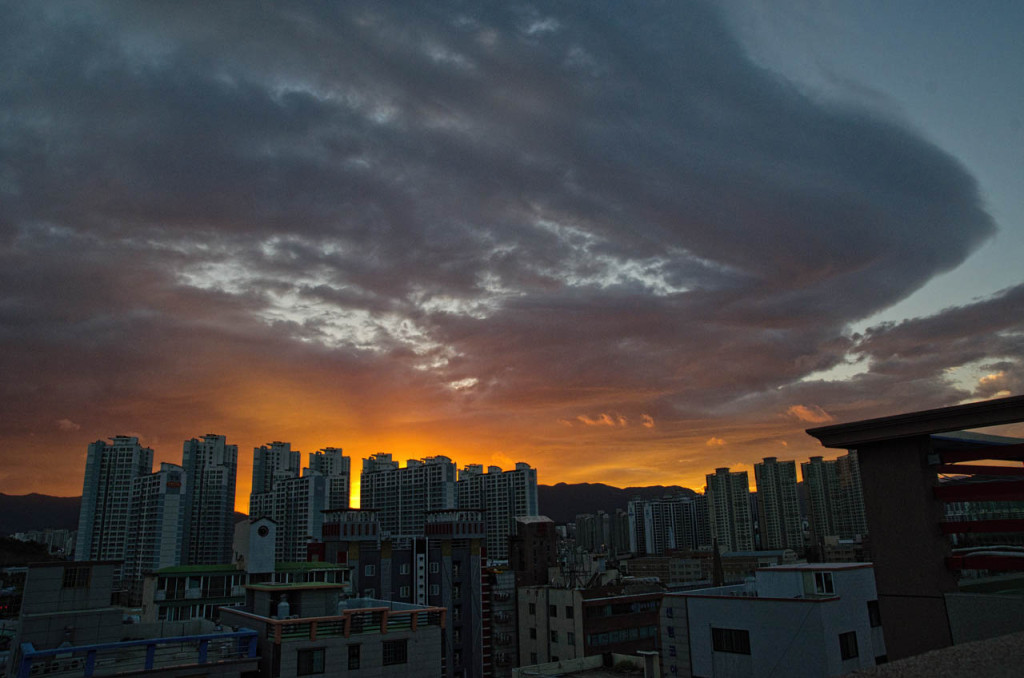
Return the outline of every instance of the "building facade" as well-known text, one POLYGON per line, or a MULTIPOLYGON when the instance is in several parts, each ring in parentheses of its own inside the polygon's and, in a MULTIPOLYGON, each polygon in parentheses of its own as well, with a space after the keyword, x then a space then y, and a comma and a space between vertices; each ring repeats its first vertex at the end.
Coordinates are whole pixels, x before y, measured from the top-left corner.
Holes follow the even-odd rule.
POLYGON ((484 510, 487 534, 487 556, 490 561, 508 562, 509 537, 514 533, 514 518, 521 516, 529 516, 538 514, 537 483, 537 470, 520 461, 513 470, 503 471, 499 466, 489 466, 485 473, 482 465, 467 465, 459 474, 457 485, 459 509, 484 510))
POLYGON ((727 468, 717 468, 714 474, 706 475, 707 484, 705 493, 707 497, 711 538, 716 541, 720 551, 748 551, 754 549, 753 524, 750 508, 749 480, 746 472, 732 472, 727 468))
POLYGON ((318 473, 328 478, 328 491, 326 505, 326 509, 348 509, 350 504, 351 470, 351 459, 344 455, 341 448, 327 447, 309 454, 309 468, 311 472, 318 473))
POLYGON ((129 515, 132 498, 132 480, 152 473, 153 450, 140 445, 137 437, 115 435, 108 443, 100 440, 90 444, 88 448, 75 557, 79 560, 124 560, 129 532, 129 515))
POLYGON ((193 438, 183 443, 182 466, 186 475, 188 488, 187 533, 187 548, 184 560, 186 564, 206 565, 230 563, 232 556, 232 542, 234 531, 234 506, 237 470, 237 446, 227 444, 224 435, 208 434, 199 439, 193 438))
POLYGON ((400 467, 390 454, 378 453, 364 460, 361 476, 360 507, 376 510, 384 530, 393 535, 422 535, 428 512, 457 508, 456 478, 457 467, 449 457, 438 456, 417 460, 408 460, 405 467, 400 467))
POLYGON ((761 542, 760 547, 767 550, 790 549, 799 554, 804 553, 804 538, 797 489, 796 461, 779 461, 774 457, 766 457, 762 462, 754 465, 755 480, 757 487, 757 504, 761 542))

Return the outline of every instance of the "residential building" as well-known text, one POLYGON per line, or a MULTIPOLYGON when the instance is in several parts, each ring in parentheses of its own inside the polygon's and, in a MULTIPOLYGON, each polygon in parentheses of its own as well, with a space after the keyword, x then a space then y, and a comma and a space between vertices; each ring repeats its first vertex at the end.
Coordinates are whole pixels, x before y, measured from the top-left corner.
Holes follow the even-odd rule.
POLYGON ((224 625, 256 630, 259 640, 259 677, 272 678, 320 674, 344 675, 350 678, 434 678, 442 674, 442 630, 445 625, 446 609, 368 598, 346 598, 343 585, 323 583, 308 584, 260 584, 247 586, 245 606, 221 609, 221 620, 224 625))
POLYGON ((180 466, 163 461, 159 471, 135 478, 131 482, 131 502, 128 513, 128 528, 122 577, 130 589, 130 600, 132 604, 141 604, 142 581, 145 574, 164 568, 181 564, 184 550, 187 525, 187 509, 188 483, 184 469, 180 466))
POLYGON ((705 492, 707 498, 710 528, 712 539, 716 541, 719 551, 745 551, 754 549, 753 524, 750 508, 748 472, 732 472, 727 468, 717 468, 714 474, 706 475, 707 486, 705 492))
POLYGON ((254 456, 252 477, 251 494, 271 493, 277 480, 295 478, 300 476, 301 455, 299 451, 291 451, 291 443, 276 441, 269 444, 254 448, 254 456))
POLYGON ((774 457, 766 457, 762 462, 754 465, 755 480, 757 487, 757 498, 759 525, 761 539, 760 548, 767 550, 790 549, 799 554, 804 553, 804 539, 797 492, 796 461, 779 461, 774 457))
POLYGON ((510 541, 510 566, 515 573, 516 587, 548 584, 549 579, 549 569, 557 564, 558 552, 558 536, 554 522, 545 516, 516 517, 516 532, 510 541))
POLYGON ((23 600, 7 675, 22 678, 38 675, 117 675, 175 677, 187 675, 213 675, 224 678, 251 676, 258 666, 256 632, 250 629, 224 630, 205 620, 183 623, 125 623, 124 609, 110 605, 119 567, 117 562, 81 561, 62 561, 29 566, 23 600))
POLYGON ((309 471, 323 475, 328 478, 328 493, 326 503, 326 509, 346 509, 350 507, 351 459, 344 455, 341 448, 327 447, 309 454, 309 471))
POLYGON ((630 526, 630 546, 629 551, 637 555, 661 555, 672 550, 685 550, 692 551, 710 547, 710 535, 706 497, 699 495, 692 496, 678 494, 650 500, 636 499, 629 502, 628 511, 630 526))
POLYGON ((813 678, 840 675, 867 668, 887 660, 872 566, 868 564, 799 564, 758 569, 754 580, 743 584, 667 594, 662 604, 661 663, 665 675, 682 678, 718 675, 759 677, 786 676, 813 678))
POLYGON ((278 476, 271 491, 250 495, 250 518, 268 517, 276 523, 276 541, 275 562, 284 562, 305 560, 307 556, 307 545, 312 541, 318 541, 322 538, 323 512, 327 507, 329 477, 308 471, 301 477, 278 476))
POLYGON ((422 535, 428 512, 457 508, 456 485, 456 464, 448 457, 436 456, 418 460, 408 460, 405 467, 399 467, 390 454, 378 453, 363 461, 363 468, 361 476, 360 507, 377 510, 383 530, 393 535, 422 535))
POLYGON ((140 446, 137 436, 114 436, 109 443, 97 441, 88 446, 75 557, 81 561, 102 560, 124 561, 127 543, 133 480, 152 473, 154 450, 140 446))
POLYGON ((489 560, 503 562, 508 560, 509 539, 514 530, 515 517, 538 515, 537 484, 537 470, 520 461, 513 470, 503 471, 499 466, 488 466, 485 474, 482 465, 467 465, 459 474, 457 485, 459 508, 480 510, 484 511, 487 533, 486 553, 489 560))
POLYGON ((187 536, 187 549, 184 559, 185 564, 204 565, 231 563, 232 559, 232 542, 234 531, 234 510, 237 469, 237 445, 228 445, 224 435, 208 434, 199 439, 193 438, 183 443, 182 466, 186 474, 188 491, 187 525, 185 532, 187 536))
MULTIPOLYGON (((351 569, 352 590, 359 596, 441 607, 449 610, 450 615, 442 636, 444 676, 478 678, 484 676, 485 656, 484 635, 489 635, 491 619, 484 616, 483 573, 485 523, 480 511, 454 509, 427 513, 422 536, 389 535, 384 528, 378 511, 366 509, 327 511, 324 529, 324 541, 310 550, 321 552, 326 562, 348 565, 351 569)), ((489 665, 492 659, 488 651, 486 659, 489 665)))
POLYGON ((659 585, 647 583, 619 583, 588 587, 532 586, 522 587, 518 590, 517 605, 520 663, 524 665, 573 660, 588 656, 610 653, 630 654, 657 649, 659 637, 659 609, 664 590, 659 585))
POLYGON ((835 460, 825 460, 820 456, 815 456, 801 466, 804 483, 807 489, 811 545, 816 548, 818 557, 823 556, 825 538, 833 536, 845 540, 860 540, 868 534, 864 500, 857 451, 852 450, 835 460))

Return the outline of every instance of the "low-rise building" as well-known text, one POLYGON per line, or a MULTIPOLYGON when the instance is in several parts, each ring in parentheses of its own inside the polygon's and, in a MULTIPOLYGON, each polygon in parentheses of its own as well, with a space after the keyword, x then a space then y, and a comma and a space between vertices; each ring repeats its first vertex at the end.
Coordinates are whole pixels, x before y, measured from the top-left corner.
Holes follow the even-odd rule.
POLYGON ((436 678, 442 671, 441 633, 446 621, 446 609, 374 599, 345 597, 345 587, 339 584, 310 583, 306 584, 260 584, 247 586, 245 606, 238 608, 221 608, 221 618, 224 625, 256 629, 259 639, 260 677, 271 678, 329 673, 356 678, 368 677, 379 678, 436 678))
POLYGON ((665 595, 662 607, 662 666, 667 677, 728 675, 737 677, 798 676, 816 677, 841 675, 887 661, 872 564, 804 563, 760 569, 753 580, 746 583, 665 595))

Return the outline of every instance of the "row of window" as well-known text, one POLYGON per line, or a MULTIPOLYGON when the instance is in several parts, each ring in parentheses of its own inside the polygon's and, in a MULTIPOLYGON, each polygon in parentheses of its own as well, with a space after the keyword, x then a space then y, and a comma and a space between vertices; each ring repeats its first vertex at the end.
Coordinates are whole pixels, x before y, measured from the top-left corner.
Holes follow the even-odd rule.
POLYGON ((651 625, 617 630, 603 633, 587 634, 587 643, 592 647, 598 647, 600 646, 656 637, 658 632, 657 626, 651 625))
MULTIPOLYGON (((297 650, 297 664, 296 671, 297 675, 309 675, 324 674, 326 670, 326 648, 313 648, 297 650)), ((384 641, 382 645, 383 657, 383 666, 405 664, 408 660, 408 654, 407 639, 384 641)), ((348 649, 348 670, 359 670, 361 657, 360 644, 349 644, 348 649)))

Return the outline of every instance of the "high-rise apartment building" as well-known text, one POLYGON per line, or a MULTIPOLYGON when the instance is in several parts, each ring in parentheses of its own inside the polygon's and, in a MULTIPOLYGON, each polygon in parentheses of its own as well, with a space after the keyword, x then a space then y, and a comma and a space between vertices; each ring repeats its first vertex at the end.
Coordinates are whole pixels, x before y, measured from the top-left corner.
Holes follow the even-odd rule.
POLYGON ((746 471, 732 472, 727 468, 717 468, 714 474, 706 475, 706 490, 711 536, 716 541, 720 551, 750 551, 754 549, 753 530, 753 522, 750 510, 749 478, 746 471))
POLYGON ((131 482, 131 499, 128 515, 128 523, 123 572, 123 579, 132 585, 133 604, 141 604, 141 583, 144 575, 166 567, 172 567, 182 564, 183 555, 186 551, 186 537, 188 529, 188 477, 182 466, 164 462, 158 471, 134 478, 131 482))
POLYGON ((519 462, 514 470, 504 471, 499 466, 489 466, 485 474, 482 465, 468 465, 460 472, 457 484, 459 509, 483 510, 486 524, 486 550, 488 559, 492 561, 508 561, 509 539, 514 531, 514 521, 516 517, 538 515, 537 484, 537 471, 526 463, 519 462))
POLYGON ((762 550, 792 549, 799 555, 804 552, 803 533, 797 492, 796 461, 779 461, 774 457, 766 457, 762 462, 754 465, 754 471, 757 488, 757 503, 762 550))
POLYGON ((275 562, 301 562, 307 560, 307 544, 322 539, 323 512, 326 508, 329 484, 326 476, 311 471, 300 477, 279 477, 271 491, 250 495, 250 519, 266 517, 276 522, 276 539, 275 562))
POLYGON ((638 555, 660 555, 672 550, 683 550, 694 551, 710 546, 706 498, 700 495, 690 496, 679 494, 649 500, 635 499, 629 502, 628 507, 630 526, 630 551, 638 555))
POLYGON ((856 450, 850 450, 847 454, 835 460, 824 460, 819 456, 811 457, 809 461, 801 465, 802 475, 807 492, 812 544, 819 547, 827 535, 846 539, 853 539, 867 534, 866 519, 857 454, 856 450))
POLYGON ((457 500, 456 487, 456 464, 446 456, 429 457, 421 460, 408 460, 404 468, 400 468, 390 454, 378 453, 364 460, 361 478, 360 507, 377 510, 383 530, 392 535, 422 535, 427 512, 456 508, 457 500))
POLYGON ((140 445, 137 437, 115 435, 109 443, 97 441, 88 446, 75 560, 124 560, 128 533, 133 480, 151 473, 153 464, 153 450, 140 445))
POLYGON ((234 532, 234 513, 237 467, 237 445, 228 445, 224 435, 208 434, 199 439, 194 438, 183 442, 182 466, 187 478, 188 497, 185 564, 192 565, 226 564, 232 562, 232 544, 234 532))
POLYGON ((290 443, 277 441, 254 449, 254 456, 251 493, 255 494, 273 491, 275 480, 286 478, 296 478, 300 476, 301 455, 299 451, 292 451, 290 443))
POLYGON ((309 454, 309 468, 311 472, 318 473, 327 477, 328 486, 327 509, 348 509, 350 504, 351 459, 344 455, 341 448, 327 447, 309 454))

